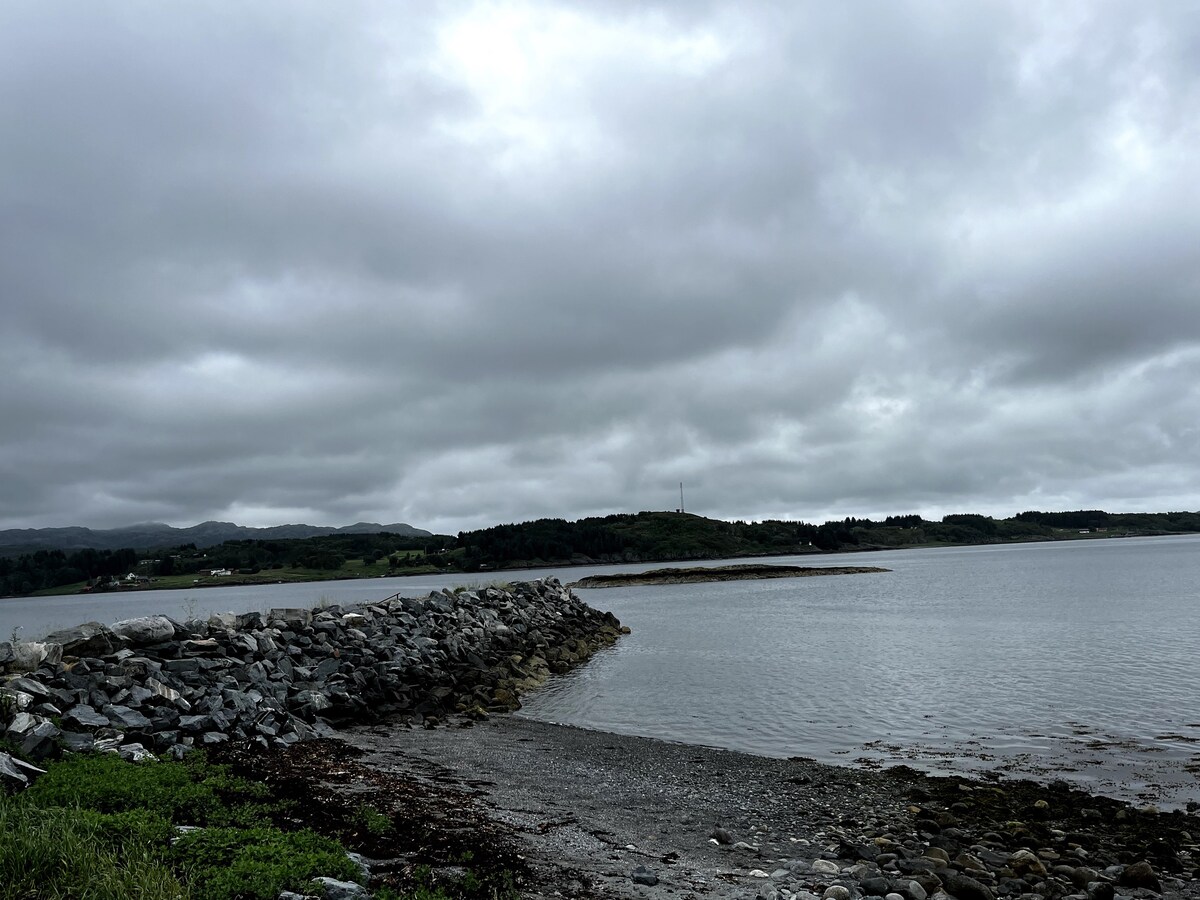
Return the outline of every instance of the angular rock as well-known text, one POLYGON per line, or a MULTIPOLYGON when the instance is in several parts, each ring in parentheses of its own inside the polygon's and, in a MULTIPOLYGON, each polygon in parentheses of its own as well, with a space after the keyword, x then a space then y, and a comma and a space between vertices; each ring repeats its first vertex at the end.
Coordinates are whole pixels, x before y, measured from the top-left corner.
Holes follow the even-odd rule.
POLYGON ((141 713, 126 706, 110 704, 102 709, 102 713, 113 727, 124 729, 147 729, 151 727, 151 721, 141 713))
POLYGON ((3 752, 0 752, 0 784, 5 784, 11 787, 22 788, 28 785, 32 778, 45 773, 45 771, 3 752))
POLYGON ((232 612, 213 613, 206 622, 210 629, 218 629, 226 631, 235 631, 238 627, 238 616, 232 612))
POLYGON ((44 720, 31 713, 22 711, 17 713, 9 723, 6 729, 6 736, 10 739, 18 741, 27 733, 31 731, 44 720))
POLYGON ((12 658, 6 663, 7 671, 20 673, 33 672, 43 665, 57 666, 62 660, 62 646, 52 642, 16 642, 11 645, 12 658))
POLYGON ((59 738, 64 748, 71 752, 89 752, 93 750, 95 742, 91 734, 69 731, 63 731, 59 738))
POLYGON ((333 658, 323 660, 318 664, 315 670, 314 676, 319 679, 325 679, 337 673, 340 667, 340 660, 333 658))
POLYGON ((119 748, 125 740, 122 735, 108 737, 99 737, 98 735, 94 741, 94 749, 98 752, 117 752, 119 748))
POLYGON ((139 743, 131 743, 120 746, 116 749, 119 756, 127 761, 137 763, 156 760, 154 754, 139 743))
POLYGON ((153 696, 172 704, 190 709, 191 704, 187 702, 177 690, 168 686, 157 679, 152 677, 148 677, 145 682, 145 687, 153 696))
POLYGON ((77 657, 101 657, 110 654, 116 649, 117 637, 108 627, 98 622, 89 622, 77 626, 52 633, 46 637, 46 641, 61 644, 64 656, 77 657))
POLYGON ((25 733, 20 742, 20 748, 22 753, 34 760, 39 761, 56 755, 58 751, 57 741, 61 733, 60 729, 51 722, 43 721, 25 733))
POLYGON ((222 652, 222 647, 215 639, 209 638, 193 639, 186 640, 181 643, 181 649, 182 653, 189 656, 214 655, 220 655, 222 652))
POLYGON ((54 696, 53 691, 48 687, 35 679, 27 677, 17 677, 9 680, 4 686, 7 690, 22 692, 40 700, 47 700, 54 696))
POLYGON ((95 728, 106 727, 111 724, 107 716, 97 712, 91 706, 80 704, 66 711, 62 718, 64 724, 77 726, 85 728, 95 728))
POLYGON ((189 733, 200 733, 213 727, 214 723, 213 718, 209 715, 186 715, 180 717, 178 721, 179 730, 189 733))
POLYGON ((312 620, 312 610, 305 608, 272 608, 267 614, 267 621, 272 622, 281 622, 290 627, 299 629, 309 625, 312 620))
POLYGON ((175 638, 175 624, 168 616, 154 615, 123 620, 112 625, 111 631, 134 646, 142 646, 160 643, 175 638))

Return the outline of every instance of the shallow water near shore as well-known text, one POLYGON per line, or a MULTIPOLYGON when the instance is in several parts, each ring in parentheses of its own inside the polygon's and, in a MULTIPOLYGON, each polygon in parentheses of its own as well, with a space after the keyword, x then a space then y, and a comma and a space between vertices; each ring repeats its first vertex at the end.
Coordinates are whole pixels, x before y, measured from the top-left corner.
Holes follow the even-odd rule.
POLYGON ((1195 617, 1200 581, 1200 536, 941 549, 854 555, 854 564, 887 566, 892 572, 828 578, 614 588, 579 592, 590 604, 615 612, 634 632, 578 670, 526 698, 522 715, 541 720, 776 756, 808 756, 827 762, 872 766, 902 762, 937 773, 997 771, 1047 780, 1060 778, 1107 795, 1174 808, 1200 798, 1200 639, 1195 617))

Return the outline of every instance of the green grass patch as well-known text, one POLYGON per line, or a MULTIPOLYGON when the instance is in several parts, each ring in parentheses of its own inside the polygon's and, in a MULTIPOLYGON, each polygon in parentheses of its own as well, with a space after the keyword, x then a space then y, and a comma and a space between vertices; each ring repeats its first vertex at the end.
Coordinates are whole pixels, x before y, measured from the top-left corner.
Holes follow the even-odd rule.
POLYGON ((112 754, 72 756, 48 765, 46 773, 22 793, 0 799, 0 900, 52 898, 171 900, 272 900, 283 890, 307 891, 316 875, 353 881, 360 874, 339 843, 308 830, 285 831, 270 824, 270 814, 283 811, 283 804, 272 801, 267 786, 230 775, 226 767, 210 764, 198 753, 180 762, 129 763, 112 754), (200 826, 180 835, 180 825, 200 826))
POLYGON ((31 900, 35 898, 77 898, 81 900, 121 900, 128 897, 149 900, 181 900, 190 896, 187 889, 163 858, 172 827, 166 821, 149 814, 106 815, 78 809, 32 807, 8 798, 0 798, 0 899, 5 900, 31 900))
POLYGON ((252 825, 265 823, 279 805, 270 800, 269 791, 265 785, 230 776, 224 767, 208 764, 200 754, 191 754, 181 762, 130 764, 114 754, 70 756, 54 764, 20 796, 21 803, 44 807, 78 807, 104 813, 143 811, 156 815, 173 824, 192 825, 252 825))
POLYGON ((392 823, 391 818, 370 806, 360 806, 354 816, 355 823, 368 833, 376 837, 383 836, 392 830, 392 823))
POLYGON ((360 874, 339 843, 308 830, 285 832, 269 827, 248 828, 207 828, 191 832, 180 837, 170 849, 170 858, 174 868, 185 873, 187 881, 198 888, 194 895, 209 900, 247 900, 254 898, 272 900, 283 890, 306 893, 312 880, 319 876, 327 876, 343 880, 353 880, 360 874))

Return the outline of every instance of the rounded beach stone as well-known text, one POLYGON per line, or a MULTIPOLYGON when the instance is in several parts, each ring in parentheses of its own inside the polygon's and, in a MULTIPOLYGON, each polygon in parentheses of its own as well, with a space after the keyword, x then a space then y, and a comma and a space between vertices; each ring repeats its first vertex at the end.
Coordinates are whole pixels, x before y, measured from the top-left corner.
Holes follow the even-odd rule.
POLYGON ((659 879, 655 873, 642 865, 640 865, 633 869, 630 875, 631 879, 634 883, 652 887, 658 884, 659 879))

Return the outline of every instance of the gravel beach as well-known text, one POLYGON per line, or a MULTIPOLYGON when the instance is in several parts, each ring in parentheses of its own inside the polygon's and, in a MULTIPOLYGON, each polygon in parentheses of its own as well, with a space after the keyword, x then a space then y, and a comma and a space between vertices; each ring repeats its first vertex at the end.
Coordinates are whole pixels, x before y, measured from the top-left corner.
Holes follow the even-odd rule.
POLYGON ((526 896, 700 897, 827 898, 892 895, 891 900, 1026 898, 1200 897, 1196 871, 1200 822, 1195 815, 1136 808, 1059 784, 927 777, 904 767, 875 771, 835 767, 804 759, 774 759, 499 716, 468 726, 464 723, 431 730, 390 725, 349 728, 338 736, 361 752, 356 764, 387 777, 463 793, 489 828, 479 841, 510 841, 529 869, 521 891, 526 896))

